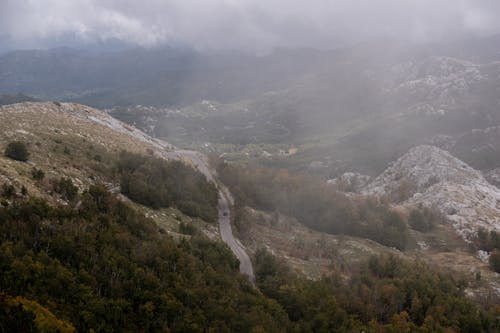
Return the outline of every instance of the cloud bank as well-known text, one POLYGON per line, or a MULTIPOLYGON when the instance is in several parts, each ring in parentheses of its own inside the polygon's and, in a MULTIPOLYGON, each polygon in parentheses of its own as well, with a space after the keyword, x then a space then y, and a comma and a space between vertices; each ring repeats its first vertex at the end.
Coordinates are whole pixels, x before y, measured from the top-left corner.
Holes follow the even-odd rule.
POLYGON ((51 0, 0 0, 0 37, 16 45, 40 47, 71 36, 84 43, 101 42, 116 40, 147 47, 168 43, 180 43, 202 49, 226 49, 263 50, 279 47, 306 47, 333 48, 341 45, 380 38, 393 38, 416 42, 440 40, 475 35, 488 35, 500 32, 500 1, 493 0, 287 0, 51 0))

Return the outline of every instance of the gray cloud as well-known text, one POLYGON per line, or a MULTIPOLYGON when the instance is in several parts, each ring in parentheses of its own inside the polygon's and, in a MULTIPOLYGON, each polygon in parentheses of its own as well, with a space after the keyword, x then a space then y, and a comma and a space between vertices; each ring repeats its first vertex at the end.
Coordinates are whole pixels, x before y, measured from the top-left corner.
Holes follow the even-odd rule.
POLYGON ((469 35, 486 35, 500 32, 500 2, 495 0, 285 0, 72 0, 0 0, 0 35, 18 45, 39 47, 48 42, 72 36, 83 42, 99 42, 116 39, 143 46, 152 46, 163 43, 179 42, 203 49, 244 49, 260 51, 278 47, 317 47, 332 48, 342 44, 387 37, 415 41, 423 41, 452 38, 469 35))

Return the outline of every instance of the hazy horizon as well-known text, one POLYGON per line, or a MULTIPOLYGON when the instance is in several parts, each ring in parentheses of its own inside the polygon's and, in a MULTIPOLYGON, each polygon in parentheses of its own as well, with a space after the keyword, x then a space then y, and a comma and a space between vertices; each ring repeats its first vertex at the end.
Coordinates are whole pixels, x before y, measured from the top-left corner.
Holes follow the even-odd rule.
POLYGON ((60 0, 30 1, 7 1, 0 2, 0 51, 68 46, 86 49, 100 48, 151 47, 166 45, 178 45, 204 51, 235 50, 258 53, 264 53, 277 48, 305 48, 334 49, 342 46, 382 39, 391 39, 408 42, 440 42, 473 37, 494 35, 500 33, 500 2, 487 0, 478 2, 470 0, 415 1, 381 0, 377 1, 313 0, 308 2, 273 0, 262 3, 255 0, 222 0, 202 1, 198 0, 164 1, 151 0, 142 2, 107 0, 103 1, 89 0, 64 1, 60 0))

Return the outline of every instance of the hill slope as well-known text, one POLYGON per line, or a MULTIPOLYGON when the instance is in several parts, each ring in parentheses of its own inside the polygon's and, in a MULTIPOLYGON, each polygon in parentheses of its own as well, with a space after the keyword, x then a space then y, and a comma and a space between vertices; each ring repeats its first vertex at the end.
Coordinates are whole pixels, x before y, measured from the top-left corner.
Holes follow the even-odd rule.
MULTIPOLYGON (((269 331, 284 331, 288 325, 285 312, 272 301, 259 294, 238 271, 238 261, 222 242, 215 222, 201 220, 195 206, 184 207, 177 205, 175 195, 192 196, 208 188, 207 199, 217 212, 217 190, 209 186, 204 176, 176 160, 191 157, 187 152, 179 152, 167 143, 154 139, 92 108, 74 104, 44 103, 23 103, 0 107, 0 148, 2 152, 10 142, 19 141, 26 143, 29 157, 25 163, 0 154, 0 326, 11 331, 125 331, 129 332, 146 331, 239 331, 238 327, 253 328, 263 325, 262 317, 270 318, 265 325, 269 331), (176 177, 167 186, 182 190, 170 192, 169 203, 156 209, 143 205, 117 193, 127 176, 140 181, 158 171, 167 171, 176 177), (135 171, 130 175, 124 174, 123 167, 135 171), (228 309, 237 310, 232 314, 227 313, 228 309)), ((154 186, 165 189, 166 178, 154 177, 154 186)))
MULTIPOLYGON (((409 263, 394 255, 365 257, 388 251, 379 245, 349 238, 324 236, 278 217, 277 222, 265 213, 255 234, 268 233, 251 246, 267 245, 285 255, 293 247, 298 248, 294 256, 302 259, 298 264, 316 262, 306 258, 310 255, 333 259, 337 247, 342 261, 349 261, 353 276, 341 275, 347 265, 340 266, 339 274, 324 278, 317 275, 334 273, 329 268, 314 276, 319 281, 312 281, 292 273, 265 250, 255 248, 256 290, 238 271, 238 261, 221 242, 215 225, 200 220, 194 205, 182 206, 170 195, 190 196, 217 206, 217 192, 187 166, 171 159, 184 159, 206 173, 207 165, 198 153, 176 150, 167 143, 153 139, 96 110, 81 105, 52 103, 23 103, 0 108, 0 149, 15 140, 26 142, 30 155, 26 163, 0 155, 0 324, 14 331, 35 330, 93 331, 252 332, 391 331, 398 327, 400 311, 406 311, 411 319, 406 326, 430 331, 428 316, 433 316, 433 327, 447 327, 456 331, 463 327, 481 327, 484 331, 495 329, 495 312, 483 310, 464 297, 464 283, 423 263, 409 263), (162 196, 157 210, 141 205, 113 192, 123 188, 125 178, 129 197, 141 203, 150 192, 162 196), (285 236, 287 228, 293 228, 289 241, 276 241, 276 235, 285 236), (390 306, 385 306, 387 289, 391 292, 390 306), (315 247, 308 251, 299 248, 303 236, 303 245, 315 247), (425 307, 412 306, 420 301, 425 299, 425 307), (405 295, 413 295, 411 305, 405 295)), ((329 266, 335 261, 324 260, 320 265, 329 266)))
MULTIPOLYGON (((69 178, 82 190, 95 183, 106 183, 111 190, 119 190, 120 186, 116 183, 117 179, 110 174, 109 165, 112 159, 122 151, 126 151, 154 156, 169 160, 182 160, 196 168, 207 177, 209 181, 216 182, 202 155, 195 152, 175 150, 175 147, 161 140, 155 139, 97 110, 79 104, 46 102, 48 103, 22 103, 0 107, 2 141, 6 143, 15 140, 30 142, 33 157, 28 165, 20 165, 3 157, 5 163, 2 177, 13 182, 26 184, 35 193, 44 196, 30 176, 30 168, 34 167, 48 171, 52 174, 69 178)), ((230 242, 231 247, 245 267, 245 273, 253 277, 250 261, 243 248, 233 240, 230 224, 222 223, 226 237, 224 241, 230 242)), ((160 223, 174 230, 171 218, 162 218, 163 214, 143 208, 148 215, 157 217, 160 223)), ((214 226, 206 223, 203 228, 210 235, 220 237, 214 226)), ((225 207, 226 216, 221 216, 221 221, 230 218, 225 207)))
POLYGON ((400 158, 367 186, 364 193, 382 195, 386 194, 406 204, 417 204, 434 205, 446 215, 447 219, 461 236, 469 240, 482 228, 489 230, 500 230, 500 191, 486 180, 480 172, 474 169, 445 151, 434 146, 419 146, 412 149, 400 158))

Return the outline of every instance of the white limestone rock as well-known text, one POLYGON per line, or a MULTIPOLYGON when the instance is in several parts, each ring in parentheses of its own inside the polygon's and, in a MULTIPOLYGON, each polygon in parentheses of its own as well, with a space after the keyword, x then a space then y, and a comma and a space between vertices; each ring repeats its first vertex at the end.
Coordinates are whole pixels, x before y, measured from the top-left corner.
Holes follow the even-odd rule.
POLYGON ((487 230, 500 230, 500 191, 486 180, 481 173, 442 149, 432 146, 419 146, 412 149, 400 158, 363 189, 364 194, 392 197, 393 193, 404 192, 405 196, 400 202, 404 205, 413 205, 420 204, 436 207, 445 215, 446 219, 465 240, 470 240, 481 227, 487 230), (401 189, 404 183, 405 188, 401 189))

